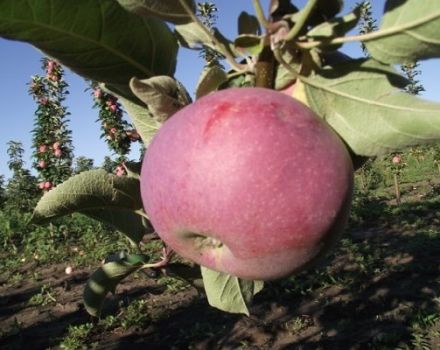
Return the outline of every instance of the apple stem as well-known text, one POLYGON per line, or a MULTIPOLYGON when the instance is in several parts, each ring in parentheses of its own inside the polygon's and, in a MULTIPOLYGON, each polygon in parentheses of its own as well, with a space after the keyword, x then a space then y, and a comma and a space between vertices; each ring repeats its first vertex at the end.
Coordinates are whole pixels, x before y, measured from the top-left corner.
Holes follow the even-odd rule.
POLYGON ((167 266, 170 261, 172 257, 175 253, 172 249, 167 246, 165 246, 162 250, 162 255, 161 260, 155 263, 145 264, 141 267, 144 268, 161 268, 167 266))

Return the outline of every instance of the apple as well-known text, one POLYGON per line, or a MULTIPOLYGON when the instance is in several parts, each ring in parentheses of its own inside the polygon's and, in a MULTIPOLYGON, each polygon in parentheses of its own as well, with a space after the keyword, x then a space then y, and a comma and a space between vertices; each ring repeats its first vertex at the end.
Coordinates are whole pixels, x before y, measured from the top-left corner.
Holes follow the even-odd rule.
POLYGON ((400 164, 401 162, 401 157, 398 155, 394 156, 392 159, 392 163, 395 164, 400 164))
POLYGON ((245 279, 258 280, 270 280, 285 277, 307 268, 329 251, 340 236, 347 219, 351 203, 353 180, 352 161, 344 144, 330 127, 303 104, 282 93, 262 88, 232 88, 210 94, 185 107, 164 123, 147 149, 141 171, 141 192, 144 208, 159 236, 180 255, 206 267, 245 279))

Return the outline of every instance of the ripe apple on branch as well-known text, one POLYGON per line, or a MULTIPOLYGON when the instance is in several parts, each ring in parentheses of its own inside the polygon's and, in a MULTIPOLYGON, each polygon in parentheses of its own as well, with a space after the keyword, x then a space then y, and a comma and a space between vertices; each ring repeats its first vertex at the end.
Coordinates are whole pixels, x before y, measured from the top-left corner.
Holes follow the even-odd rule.
POLYGON ((144 165, 125 163, 126 175, 118 176, 95 170, 77 175, 47 193, 34 210, 34 221, 39 222, 77 211, 114 225, 142 252, 141 237, 154 228, 168 246, 160 262, 150 262, 144 253, 119 253, 92 274, 85 291, 85 306, 92 315, 99 315, 105 295, 124 277, 145 267, 153 267, 192 280, 202 276, 207 297, 211 305, 230 312, 246 313, 254 295, 262 289, 262 280, 285 277, 311 265, 330 249, 341 233, 349 210, 353 171, 366 159, 422 143, 437 142, 440 137, 440 105, 405 93, 406 80, 392 65, 440 57, 440 7, 437 0, 425 0, 422 7, 417 0, 384 1, 384 13, 378 30, 350 36, 360 19, 360 7, 343 14, 343 2, 338 0, 309 0, 301 10, 288 0, 271 0, 266 12, 259 0, 253 0, 255 15, 243 12, 238 17, 238 38, 229 41, 204 15, 194 0, 79 0, 67 3, 61 0, 5 0, 0 3, 0 37, 29 42, 84 77, 100 83, 99 89, 116 95, 132 119, 134 128, 147 147, 144 165), (200 75, 193 103, 185 87, 174 77, 178 47, 205 51, 207 63, 200 75), (338 51, 344 43, 359 41, 369 54, 367 58, 352 59, 338 51), (187 260, 179 270, 170 249, 203 266, 195 275, 193 266, 187 260), (72 23, 80 20, 88 25, 78 26, 72 23), (77 189, 89 196, 77 196, 77 189))

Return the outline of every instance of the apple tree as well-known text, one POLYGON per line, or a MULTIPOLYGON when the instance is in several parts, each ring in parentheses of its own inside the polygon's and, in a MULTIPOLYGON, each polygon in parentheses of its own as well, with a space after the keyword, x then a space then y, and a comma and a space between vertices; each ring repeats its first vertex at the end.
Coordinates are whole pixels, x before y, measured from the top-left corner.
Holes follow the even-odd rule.
POLYGON ((34 162, 34 166, 38 172, 40 181, 39 188, 44 191, 48 191, 53 187, 63 182, 72 175, 73 148, 71 137, 71 132, 68 126, 68 113, 66 108, 63 104, 68 92, 68 85, 64 78, 64 69, 55 59, 42 58, 42 69, 46 72, 44 76, 37 75, 33 76, 29 88, 29 93, 36 102, 37 106, 35 113, 35 120, 33 132, 34 162))
MULTIPOLYGON (((196 221, 203 205, 217 209, 221 203, 224 208, 242 209, 237 203, 250 194, 232 192, 241 186, 255 190, 255 198, 263 200, 272 188, 267 183, 281 184, 284 175, 294 168, 292 164, 300 158, 310 173, 318 172, 321 158, 292 141, 290 153, 286 146, 301 125, 323 125, 327 131, 323 135, 335 133, 345 146, 340 154, 349 153, 355 170, 371 157, 398 152, 408 147, 438 142, 440 137, 440 104, 404 92, 410 81, 395 66, 440 57, 440 7, 437 0, 385 0, 382 19, 365 32, 351 36, 351 31, 360 25, 362 11, 366 10, 360 5, 350 11, 343 11, 343 0, 309 0, 302 9, 293 1, 271 0, 266 10, 258 0, 253 0, 254 14, 242 12, 237 20, 238 34, 236 38, 227 38, 213 25, 206 23, 200 13, 200 7, 192 0, 4 0, 0 2, 0 37, 28 42, 85 78, 99 83, 99 89, 116 96, 129 114, 136 130, 147 148, 143 166, 148 167, 148 174, 154 173, 154 164, 163 164, 160 169, 170 185, 192 192, 190 200, 182 201, 166 192, 153 194, 162 200, 156 202, 164 207, 155 207, 140 188, 154 188, 162 173, 146 177, 139 164, 125 164, 126 175, 119 177, 99 169, 77 174, 47 193, 34 209, 33 222, 41 222, 76 211, 113 225, 129 237, 138 250, 116 254, 91 276, 83 294, 88 313, 99 316, 105 294, 114 292, 118 282, 133 272, 148 266, 195 282, 202 278, 209 304, 226 311, 248 314, 253 296, 263 288, 263 281, 245 278, 260 278, 256 273, 234 275, 213 263, 206 264, 196 259, 184 260, 172 251, 195 257, 195 249, 227 247, 214 222, 231 219, 239 228, 242 217, 243 231, 234 231, 237 241, 248 242, 242 249, 226 251, 229 258, 245 257, 249 249, 258 254, 258 247, 273 246, 279 237, 277 229, 292 218, 277 215, 276 211, 252 211, 223 218, 227 211, 212 212, 209 230, 195 226, 171 235, 171 224, 165 225, 157 218, 159 213, 168 219, 196 221), (221 64, 209 64, 201 71, 193 103, 186 89, 174 76, 178 50, 208 50, 216 55, 221 64), (140 243, 144 233, 151 231, 150 218, 157 232, 165 241, 162 260, 152 262, 140 243), (270 174, 271 182, 261 182, 259 187, 248 187, 263 166, 270 166, 275 160, 268 156, 282 149, 283 158, 270 174), (368 54, 365 57, 351 58, 338 51, 346 42, 360 42, 368 54), (211 137, 224 135, 225 142, 214 154, 200 139, 203 130, 212 130, 211 137), (215 109, 219 120, 209 119, 197 129, 192 118, 204 116, 202 106, 215 109), (213 182, 219 195, 200 191, 204 184, 223 174, 229 180, 213 182), (205 174, 191 172, 188 161, 198 165, 211 157, 212 170, 205 164, 205 174), (230 124, 249 122, 243 129, 233 129, 230 134, 215 134, 230 124), (263 226, 266 234, 252 237, 246 215, 252 215, 255 232, 263 226), (183 246, 169 238, 184 234, 194 245, 183 246), (258 96, 258 107, 256 112, 248 96, 258 96), (183 209, 170 211, 173 199, 183 209), (173 144, 170 140, 177 135, 185 142, 173 144), (272 230, 268 224, 275 217, 278 225, 272 230), (280 130, 279 141, 270 131, 280 130), (305 124, 295 123, 307 114, 305 124), (201 270, 191 260, 204 264, 201 270), (267 120, 266 131, 259 124, 267 120), (230 171, 235 169, 238 175, 234 178, 230 171)), ((328 235, 316 236, 323 239, 310 240, 313 230, 302 231, 303 240, 293 231, 294 250, 312 252, 300 268, 307 268, 321 250, 329 245, 328 235)), ((298 223, 308 223, 311 228, 322 219, 314 210, 305 210, 306 203, 319 203, 316 192, 301 191, 304 207, 298 206, 293 214, 298 223)), ((292 204, 278 187, 273 206, 292 204)), ((276 250, 273 251, 274 260, 264 259, 266 272, 284 261, 276 259, 276 250)), ((329 219, 325 229, 344 230, 329 219)), ((285 193, 291 193, 294 186, 289 182, 285 193)), ((263 279, 281 277, 278 274, 262 276, 263 279)), ((342 170, 349 187, 350 176, 342 170)), ((315 185, 323 186, 325 177, 315 185)))

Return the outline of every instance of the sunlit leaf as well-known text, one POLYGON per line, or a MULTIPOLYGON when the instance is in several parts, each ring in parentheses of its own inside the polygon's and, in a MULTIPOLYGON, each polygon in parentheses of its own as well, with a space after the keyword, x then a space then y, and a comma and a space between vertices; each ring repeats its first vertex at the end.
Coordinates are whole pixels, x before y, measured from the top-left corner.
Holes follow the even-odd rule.
POLYGON ((102 169, 97 169, 83 172, 72 177, 45 194, 40 200, 34 210, 32 220, 36 223, 41 223, 62 216, 77 212, 82 213, 96 219, 110 224, 127 235, 133 242, 139 242, 143 235, 147 231, 148 225, 139 213, 142 208, 139 179, 125 176, 119 177, 108 173, 102 169))
POLYGON ((181 83, 173 78, 166 76, 158 76, 141 80, 133 77, 130 82, 130 87, 135 96, 136 96, 147 105, 148 109, 151 113, 153 118, 160 122, 164 122, 175 113, 187 105, 191 103, 191 99, 188 93, 181 83))
POLYGON ((236 51, 241 52, 242 54, 255 56, 261 53, 264 47, 264 38, 257 35, 245 34, 239 36, 235 39, 234 44, 236 51))
POLYGON ((95 81, 103 82, 108 85, 127 86, 132 76, 147 77, 158 75, 174 75, 177 51, 177 42, 167 25, 161 21, 153 18, 143 19, 126 11, 114 0, 77 0, 73 1, 55 0, 1 0, 0 5, 0 36, 9 39, 28 42, 55 58, 78 74, 95 81))
POLYGON ((252 281, 240 279, 236 277, 208 269, 202 266, 201 268, 204 286, 208 301, 210 305, 224 311, 234 313, 241 313, 249 316, 249 307, 253 299, 254 295, 261 291, 264 285, 263 281, 252 281))
POLYGON ((217 90, 219 86, 223 83, 227 81, 227 75, 225 71, 221 68, 216 65, 206 67, 204 70, 203 70, 196 89, 196 99, 206 95, 211 92, 217 90))
POLYGON ((364 42, 371 56, 380 61, 391 64, 398 63, 413 62, 417 60, 435 57, 440 57, 440 5, 438 0, 423 0, 423 2, 416 0, 387 0, 385 7, 385 12, 379 30, 375 35, 373 40, 364 42))
MULTIPOLYGON (((322 41, 329 40, 336 36, 343 36, 351 30, 355 28, 360 18, 360 13, 361 7, 357 6, 354 11, 342 17, 336 18, 322 23, 316 26, 310 30, 307 34, 307 36, 315 40, 320 40, 322 41)), ((343 44, 337 46, 333 44, 332 49, 336 49, 343 44)))
POLYGON ((323 69, 318 76, 308 79, 303 79, 306 90, 308 103, 316 113, 329 123, 357 155, 374 156, 411 146, 440 140, 440 104, 428 101, 402 91, 403 87, 407 84, 407 80, 402 77, 393 69, 374 60, 370 59, 344 63, 323 69))

